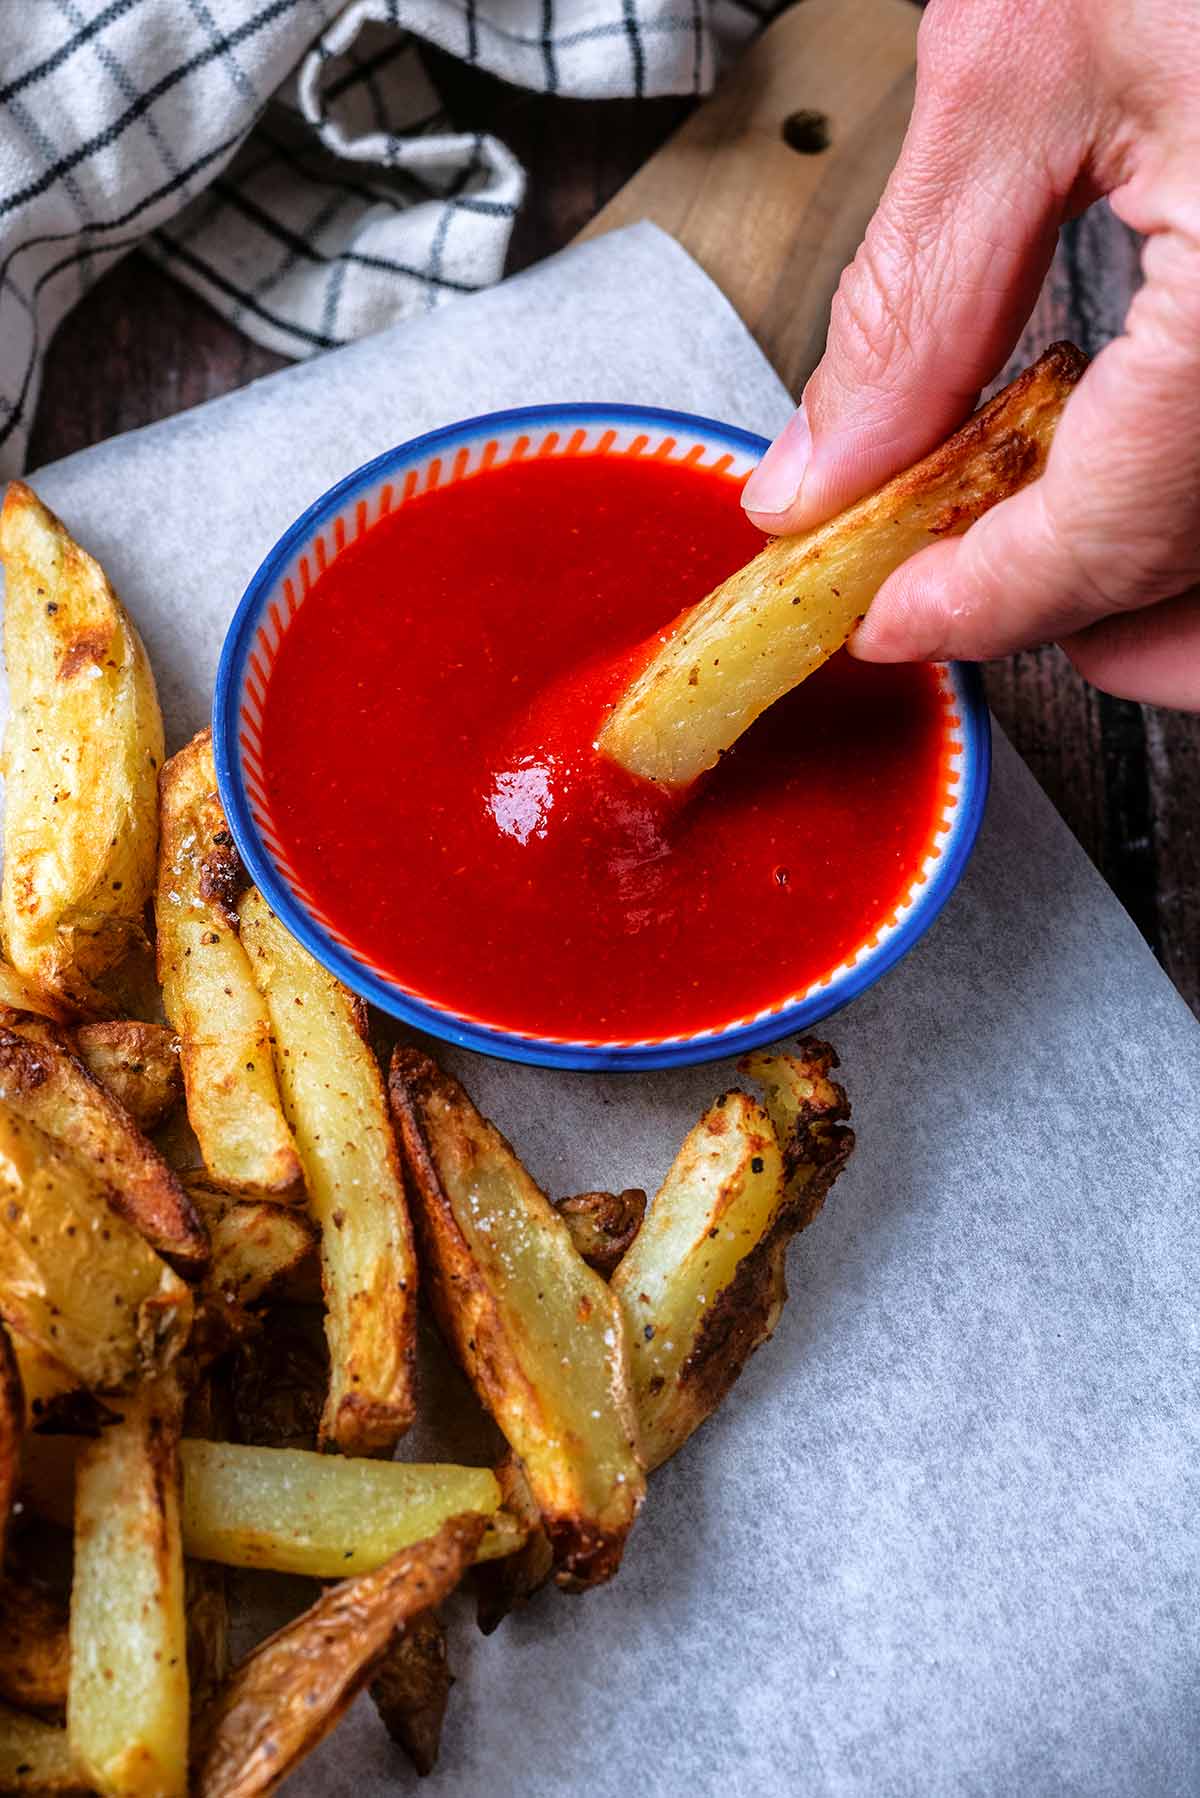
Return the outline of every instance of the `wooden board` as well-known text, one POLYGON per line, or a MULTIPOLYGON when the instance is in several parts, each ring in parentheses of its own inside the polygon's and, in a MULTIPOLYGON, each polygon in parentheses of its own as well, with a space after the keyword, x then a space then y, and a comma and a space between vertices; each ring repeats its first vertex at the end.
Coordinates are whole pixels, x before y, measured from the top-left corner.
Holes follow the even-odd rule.
POLYGON ((800 0, 749 48, 720 87, 579 234, 584 239, 640 219, 650 219, 672 234, 707 271, 738 311, 791 391, 797 394, 823 350, 830 303, 843 267, 852 257, 896 159, 911 109, 919 13, 909 0, 800 0))

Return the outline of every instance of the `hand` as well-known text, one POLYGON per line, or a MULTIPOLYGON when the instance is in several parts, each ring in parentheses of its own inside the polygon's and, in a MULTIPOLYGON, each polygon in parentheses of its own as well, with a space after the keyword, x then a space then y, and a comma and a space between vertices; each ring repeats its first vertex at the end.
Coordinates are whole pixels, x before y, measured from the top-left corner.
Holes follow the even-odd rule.
POLYGON ((1118 216, 1145 236, 1144 283, 1130 306, 1123 334, 1098 355, 1066 405, 1042 479, 982 517, 962 538, 938 542, 911 559, 883 585, 849 647, 864 660, 987 658, 1057 639, 1084 676, 1117 695, 1200 710, 1200 7, 1195 0, 932 0, 920 29, 916 103, 902 153, 866 237, 835 298, 825 356, 805 389, 801 407, 746 485, 742 503, 764 531, 795 532, 819 523, 929 450, 963 418, 1012 353, 1050 265, 1059 225, 1105 193, 1118 216))

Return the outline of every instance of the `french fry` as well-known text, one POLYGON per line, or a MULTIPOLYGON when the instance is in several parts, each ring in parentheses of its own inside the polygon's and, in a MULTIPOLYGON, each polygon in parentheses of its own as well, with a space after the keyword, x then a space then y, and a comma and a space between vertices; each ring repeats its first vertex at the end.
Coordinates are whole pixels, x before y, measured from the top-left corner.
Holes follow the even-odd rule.
POLYGON ((598 734, 600 751, 635 775, 671 786, 684 787, 713 765, 767 707, 806 678, 846 641, 887 576, 925 545, 963 531, 979 516, 1041 474, 1061 411, 1087 360, 1072 344, 1056 344, 931 454, 831 521, 802 536, 774 538, 756 557, 681 618, 619 700, 598 734))
POLYGON ((783 1155, 785 1182, 785 1209, 793 1230, 806 1229, 822 1209, 827 1193, 854 1148, 854 1133, 846 1125, 851 1109, 844 1089, 828 1075, 839 1063, 831 1045, 811 1036, 799 1042, 796 1056, 759 1050, 744 1056, 738 1066, 762 1088, 766 1107, 783 1155))
POLYGON ((122 1105, 140 1130, 148 1133, 158 1128, 184 1095, 178 1041, 173 1031, 159 1024, 120 1019, 84 1025, 74 1033, 79 1057, 99 1084, 122 1105))
POLYGON ((82 1794, 87 1792, 87 1781, 75 1765, 64 1728, 0 1703, 0 1792, 13 1795, 28 1793, 47 1798, 52 1794, 82 1794))
POLYGON ((188 1440, 181 1445, 183 1534, 187 1554, 233 1566, 265 1568, 326 1579, 369 1572, 406 1547, 434 1533, 451 1517, 476 1513, 484 1522, 477 1552, 483 1560, 508 1553, 523 1540, 521 1527, 501 1509, 501 1489, 491 1470, 330 1456, 299 1450, 188 1440))
POLYGON ((68 1614, 66 1605, 45 1584, 29 1576, 22 1567, 8 1565, 0 1582, 0 1699, 61 1721, 66 1702, 69 1663, 68 1614))
POLYGON ((99 1392, 119 1391, 137 1377, 164 1370, 185 1343, 192 1319, 192 1294, 135 1230, 110 1208, 107 1189, 87 1168, 36 1125, 0 1105, 0 1317, 73 1372, 84 1385, 99 1392))
POLYGON ((609 1278, 635 1237, 644 1217, 647 1195, 642 1189, 628 1189, 619 1193, 595 1191, 557 1200, 557 1209, 567 1226, 576 1250, 586 1263, 605 1278, 609 1278))
POLYGON ((361 1013, 351 995, 292 938, 253 888, 240 903, 242 940, 271 1021, 277 1074, 286 1116, 300 1153, 312 1214, 321 1230, 321 1260, 330 1360, 330 1385, 321 1426, 321 1440, 355 1456, 391 1449, 413 1420, 417 1271, 401 1168, 378 1066, 363 1033, 361 1013))
POLYGON ((183 1558, 179 1526, 177 1450, 181 1403, 175 1381, 169 1378, 143 1386, 124 1408, 122 1419, 83 1447, 76 1467, 74 1572, 70 1611, 70 1666, 67 1707, 67 1727, 72 1756, 97 1792, 110 1798, 184 1798, 187 1788, 189 1698, 187 1672, 183 1558))
POLYGON ((294 1209, 263 1200, 247 1200, 221 1190, 203 1176, 184 1175, 186 1189, 206 1223, 211 1244, 211 1262, 205 1284, 231 1304, 250 1308, 271 1296, 316 1250, 318 1236, 305 1216, 294 1209))
POLYGON ((235 903, 243 876, 217 795, 210 732, 203 731, 164 766, 161 781, 161 836, 156 911, 159 974, 167 1018, 179 1036, 188 1115, 209 1174, 220 1185, 246 1193, 302 1201, 300 1162, 282 1111, 270 1047, 270 1024, 238 935, 235 903))
POLYGON ((759 1078, 770 1076, 780 1089, 791 1080, 808 1094, 793 1111, 778 1099, 775 1112, 787 1131, 787 1163, 769 1112, 742 1092, 726 1093, 688 1135, 633 1244, 611 1282, 627 1316, 642 1451, 651 1470, 669 1458, 724 1399, 752 1353, 773 1333, 786 1298, 785 1259, 789 1238, 815 1216, 853 1147, 853 1136, 841 1122, 848 1110, 844 1092, 825 1078, 834 1056, 825 1044, 804 1044, 806 1059, 784 1076, 772 1057, 757 1057, 759 1078))
POLYGON ((198 1798, 251 1798, 270 1791, 323 1739, 374 1670, 397 1628, 439 1603, 453 1589, 472 1560, 483 1525, 480 1518, 457 1518, 447 1521, 433 1538, 406 1548, 380 1568, 329 1588, 308 1611, 255 1650, 237 1669, 200 1724, 193 1790, 198 1798))
POLYGON ((644 1494, 620 1308, 602 1279, 580 1260, 562 1219, 534 1183, 500 1133, 479 1115, 459 1084, 418 1051, 396 1050, 391 1069, 392 1104, 402 1139, 425 1250, 425 1270, 440 1328, 521 1460, 554 1549, 559 1582, 579 1589, 613 1575, 644 1494))
POLYGON ((7 1329, 0 1322, 0 1563, 2 1563, 8 1523, 19 1477, 22 1438, 24 1433, 25 1413, 23 1390, 17 1361, 7 1329))
POLYGON ((69 1008, 65 1007, 33 982, 23 977, 7 962, 0 960, 0 1021, 8 1022, 11 1015, 32 1014, 47 1017, 59 1022, 67 1022, 72 1015, 69 1008))
POLYGON ((0 1101, 16 1115, 41 1128, 103 1184, 113 1208, 141 1233, 154 1249, 191 1268, 201 1267, 209 1257, 208 1235, 192 1202, 176 1175, 134 1124, 124 1107, 98 1082, 72 1050, 64 1033, 51 1022, 28 1019, 0 1028, 0 1101))
POLYGON ((7 955, 17 972, 73 1011, 107 1010, 107 1002, 95 984, 144 938, 143 911, 153 883, 157 830, 156 782, 163 757, 163 731, 153 677, 141 640, 102 570, 25 484, 12 482, 0 513, 0 556, 6 571, 4 647, 9 676, 11 713, 5 750, 6 776, 5 852, 0 904, 7 955))
POLYGON ((508 1613, 525 1608, 532 1596, 552 1578, 555 1558, 537 1506, 518 1461, 510 1452, 495 1468, 504 1507, 526 1533, 524 1542, 509 1555, 475 1566, 471 1577, 477 1600, 477 1622, 482 1633, 491 1634, 508 1613))
POLYGON ((403 1749, 418 1775, 427 1777, 436 1765, 445 1713, 454 1678, 449 1668, 446 1633, 435 1611, 431 1609, 418 1615, 395 1633, 376 1669, 370 1685, 370 1696, 391 1738, 403 1749))

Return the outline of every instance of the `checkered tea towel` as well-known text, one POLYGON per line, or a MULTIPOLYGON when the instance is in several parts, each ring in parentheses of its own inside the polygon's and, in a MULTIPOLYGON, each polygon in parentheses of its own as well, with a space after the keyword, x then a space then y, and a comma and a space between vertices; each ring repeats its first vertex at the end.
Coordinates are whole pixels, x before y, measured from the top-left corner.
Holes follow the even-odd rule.
POLYGON ((452 128, 422 67, 420 45, 427 42, 524 87, 581 98, 699 92, 711 85, 717 46, 745 35, 767 15, 761 0, 325 0, 0 0, 0 474, 21 467, 45 346, 62 315, 123 254, 138 244, 255 339, 288 355, 305 357, 497 280, 524 185, 522 168, 503 144, 481 133, 452 128))

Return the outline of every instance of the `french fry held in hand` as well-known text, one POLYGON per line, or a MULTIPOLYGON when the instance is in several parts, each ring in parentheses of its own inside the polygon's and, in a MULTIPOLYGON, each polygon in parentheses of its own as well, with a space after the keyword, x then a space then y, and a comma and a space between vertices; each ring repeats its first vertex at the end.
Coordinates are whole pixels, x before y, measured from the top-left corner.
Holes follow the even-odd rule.
MULTIPOLYGON (((814 1213, 843 1163, 854 1141, 841 1125, 846 1099, 839 1087, 820 1092, 815 1081, 809 1112, 798 1128, 815 1142, 806 1160, 800 1143, 791 1154, 793 1187, 786 1186, 784 1156, 768 1111, 742 1092, 726 1093, 688 1135, 636 1239, 611 1280, 627 1317, 641 1449, 651 1470, 670 1458, 723 1400, 753 1351, 772 1335, 786 1298, 785 1259, 788 1240, 814 1213)), ((832 1057, 823 1045, 806 1045, 821 1081, 832 1057)))
POLYGON ((273 1790, 294 1766, 322 1740, 372 1674, 397 1628, 439 1603, 455 1587, 472 1560, 483 1524, 479 1517, 449 1519, 433 1538, 405 1549, 381 1567, 332 1587, 302 1616, 259 1646, 235 1671, 200 1723, 193 1790, 197 1798, 250 1798, 273 1790))
POLYGON ((683 616, 616 704, 600 731, 598 748, 632 774, 671 786, 685 787, 716 762, 767 707, 806 678, 845 643, 886 578, 915 552, 946 535, 960 533, 991 507, 1040 475, 1063 407, 1087 363, 1075 346, 1059 342, 931 454, 829 522, 802 536, 774 538, 754 559, 683 616))
POLYGON ((16 971, 70 1010, 103 1013, 109 1005, 97 983, 144 939, 143 912, 153 884, 157 834, 157 781, 164 754, 162 725, 152 672, 139 636, 99 565, 75 543, 59 520, 21 482, 12 482, 0 513, 0 556, 6 575, 4 646, 10 684, 11 714, 6 744, 4 869, 0 901, 6 952, 16 971))
POLYGON ((235 903, 241 883, 241 867, 217 797, 210 732, 204 730, 164 766, 161 781, 161 841, 155 906, 159 973, 166 1015, 179 1036, 188 1115, 208 1172, 217 1184, 246 1193, 303 1202, 300 1162, 282 1111, 270 1047, 270 1024, 239 937, 235 903))
POLYGON ((161 1025, 119 1018, 82 1026, 75 1033, 75 1048, 81 1060, 104 1089, 122 1105, 142 1132, 154 1131, 184 1096, 178 1039, 170 1029, 161 1025))
POLYGON ((560 1584, 579 1589, 612 1577, 644 1494, 620 1309, 604 1282, 578 1256, 565 1224, 497 1130, 481 1117, 459 1084, 418 1052, 397 1049, 391 1067, 391 1093, 421 1228, 426 1273, 439 1326, 520 1459, 554 1549, 560 1584))
POLYGON ((452 1516, 478 1515, 482 1521, 477 1553, 484 1560, 507 1554, 522 1541, 523 1528, 501 1508, 501 1489, 491 1470, 324 1455, 308 1451, 188 1440, 181 1447, 184 1544, 188 1554, 234 1566, 259 1567, 322 1578, 344 1577, 376 1568, 400 1550, 435 1533, 452 1516))
POLYGON ((402 1173, 380 1072, 364 1033, 364 1018, 358 1002, 292 938, 253 888, 240 903, 242 941, 270 1018, 279 1088, 302 1163, 312 1213, 321 1230, 321 1260, 330 1360, 330 1386, 321 1427, 321 1440, 355 1456, 392 1449, 415 1415, 414 1382, 417 1270, 402 1173))
POLYGON ((107 1092, 72 1051, 67 1035, 49 1021, 25 1019, 0 1027, 0 1101, 15 1114, 38 1126, 104 1183, 112 1205, 158 1252, 194 1268, 208 1260, 209 1244, 204 1224, 176 1175, 134 1124, 125 1108, 107 1092))
POLYGON ((108 1190, 98 1176, 34 1124, 0 1104, 0 1313, 11 1326, 73 1372, 82 1384, 100 1393, 121 1390, 137 1377, 165 1370, 186 1341, 193 1310, 190 1290, 108 1202, 108 1190))
POLYGON ((122 1419, 83 1446, 76 1469, 74 1572, 71 1599, 67 1729, 72 1755, 95 1791, 113 1798, 185 1798, 189 1712, 184 1605, 184 1565, 179 1526, 177 1452, 181 1402, 173 1378, 145 1384, 123 1408, 122 1419))

